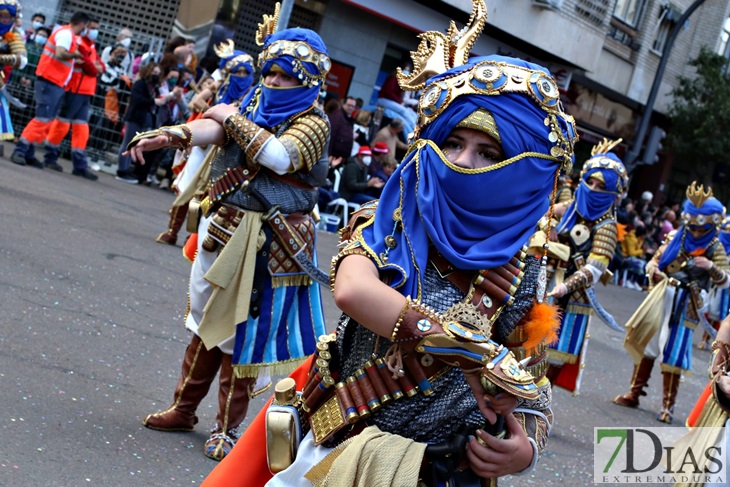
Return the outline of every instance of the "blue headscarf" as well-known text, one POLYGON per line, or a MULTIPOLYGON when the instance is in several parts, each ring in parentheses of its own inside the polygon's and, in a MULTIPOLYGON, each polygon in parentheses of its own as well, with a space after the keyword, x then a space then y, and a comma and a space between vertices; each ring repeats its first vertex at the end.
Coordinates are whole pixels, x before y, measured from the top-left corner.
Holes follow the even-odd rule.
MULTIPOLYGON (((16 3, 8 3, 0 2, 0 10, 6 10, 14 19, 17 15, 18 7, 16 3)), ((0 35, 3 35, 10 31, 13 28, 14 22, 10 22, 12 23, 6 25, 4 24, 0 24, 0 35)))
MULTIPOLYGON (((263 78, 268 75, 274 65, 289 75, 301 79, 300 74, 294 70, 294 57, 289 54, 266 60, 261 67, 261 79, 255 89, 250 91, 241 104, 242 111, 251 107, 247 117, 259 126, 270 128, 277 126, 293 116, 310 109, 316 105, 320 89, 319 85, 313 86, 301 85, 289 88, 278 88, 266 87, 263 82, 263 78)), ((319 35, 312 30, 301 28, 291 28, 267 36, 264 45, 264 51, 276 41, 281 40, 306 42, 311 48, 320 53, 328 54, 327 48, 319 35)), ((301 62, 308 72, 322 74, 321 68, 315 64, 307 62, 301 62)))
MULTIPOLYGON (((718 235, 718 228, 711 220, 702 228, 712 229, 708 233, 696 239, 687 229, 688 226, 686 222, 678 229, 676 234, 667 247, 659 262, 659 269, 663 271, 667 265, 674 261, 682 250, 690 255, 697 250, 707 248, 715 237, 718 235)), ((699 209, 690 200, 686 200, 683 206, 683 216, 686 215, 690 217, 701 215, 709 216, 724 213, 724 206, 715 197, 709 197, 699 209)))
MULTIPOLYGON (((488 110, 495 120, 506 160, 528 151, 549 155, 553 143, 548 140, 550 129, 543 124, 547 114, 525 94, 506 94, 487 96, 469 94, 457 97, 437 118, 423 129, 419 138, 386 185, 379 201, 375 219, 362 229, 363 242, 380 269, 395 271, 391 285, 405 295, 419 297, 431 242, 451 264, 460 269, 473 270, 493 268, 509 261, 528 240, 538 220, 547 210, 553 182, 560 163, 536 157, 526 157, 508 165, 481 172, 469 174, 455 170, 446 165, 440 147, 458 124, 479 108, 488 110), (386 252, 385 238, 392 235, 397 245, 388 251, 386 263, 379 257, 386 252), (400 207, 401 223, 396 225, 393 216, 400 207)), ((468 64, 450 70, 429 80, 428 85, 442 78, 471 68, 481 61, 492 60, 544 71, 541 67, 524 61, 495 55, 472 58, 468 64)), ((561 130, 567 130, 561 119, 561 130)))
POLYGON ((221 59, 219 65, 219 69, 227 73, 227 77, 219 89, 218 94, 218 103, 224 103, 229 104, 237 101, 245 95, 251 86, 253 81, 255 72, 252 64, 244 51, 236 50, 231 56, 221 59), (250 74, 245 77, 231 75, 242 67, 250 74), (242 57, 239 61, 230 66, 226 64, 238 57, 242 57))
MULTIPOLYGON (((556 231, 559 233, 568 232, 572 229, 579 215, 585 220, 594 221, 598 219, 609 211, 623 192, 624 181, 621 175, 611 168, 593 167, 583 173, 578 187, 575 193, 574 199, 568 207, 556 231), (593 190, 588 185, 588 180, 596 174, 600 173, 605 184, 605 190, 593 190)), ((602 154, 598 154, 589 159, 588 164, 594 159, 607 158, 619 163, 625 175, 622 162, 615 154, 610 152, 602 154)))

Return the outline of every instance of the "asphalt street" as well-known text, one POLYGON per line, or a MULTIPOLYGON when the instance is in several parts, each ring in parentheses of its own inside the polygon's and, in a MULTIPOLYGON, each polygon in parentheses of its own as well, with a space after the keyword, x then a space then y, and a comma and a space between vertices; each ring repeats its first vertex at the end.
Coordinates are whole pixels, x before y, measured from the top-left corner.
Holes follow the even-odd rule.
MULTIPOLYGON (((125 184, 104 173, 95 183, 70 175, 70 162, 61 160, 65 173, 18 166, 0 157, 0 204, 3 230, 0 241, 0 487, 31 486, 197 486, 217 463, 204 457, 201 449, 216 415, 215 401, 212 392, 199 409, 200 422, 194 433, 163 433, 144 428, 140 421, 146 415, 169 405, 189 335, 183 325, 189 264, 181 255, 181 247, 157 244, 153 238, 166 228, 173 193, 155 188, 125 184)), ((615 395, 627 391, 632 365, 622 346, 623 336, 594 320, 581 393, 576 398, 559 389, 554 395, 555 424, 547 449, 535 470, 525 476, 505 479, 500 485, 586 486, 593 483, 593 438, 595 426, 661 426, 654 418, 661 402, 661 375, 655 367, 648 394, 637 411, 619 407, 609 402, 615 395)), ((695 350, 694 372, 680 387, 674 424, 682 424, 706 381, 704 372, 710 353, 695 350)), ((640 292, 610 285, 596 291, 605 308, 623 324, 645 296, 640 292)), ((324 269, 336 247, 336 234, 320 233, 318 253, 324 269)), ((338 313, 329 292, 324 292, 328 328, 333 329, 338 313)), ((256 399, 249 410, 249 418, 259 410, 264 399, 256 399)))

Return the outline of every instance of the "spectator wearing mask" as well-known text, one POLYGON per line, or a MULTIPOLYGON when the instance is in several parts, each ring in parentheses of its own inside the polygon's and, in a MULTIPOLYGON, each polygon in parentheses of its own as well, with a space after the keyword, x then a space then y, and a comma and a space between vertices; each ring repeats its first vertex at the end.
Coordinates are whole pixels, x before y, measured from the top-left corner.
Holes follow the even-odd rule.
POLYGON ((659 232, 657 237, 660 242, 664 241, 666 235, 674 229, 674 224, 676 220, 676 214, 671 210, 667 210, 661 219, 661 223, 659 228, 659 232))
MULTIPOLYGON (((55 119, 59 111, 65 88, 72 76, 74 61, 84 58, 78 48, 81 36, 86 34, 89 17, 85 12, 77 12, 70 18, 70 23, 59 28, 53 32, 45 45, 36 70, 35 95, 36 106, 34 118, 28 122, 19 139, 11 158, 12 162, 21 165, 31 165, 42 170, 45 166, 35 158, 35 148, 45 140, 51 125, 51 121, 55 119)), ((50 167, 56 170, 62 169, 60 165, 50 167)))
POLYGON ((157 105, 171 101, 173 96, 171 93, 163 97, 158 98, 162 72, 161 67, 154 62, 143 66, 140 70, 138 79, 132 84, 129 106, 124 118, 124 131, 125 135, 119 150, 119 160, 116 179, 131 184, 138 184, 138 180, 131 169, 131 158, 122 154, 136 133, 146 131, 154 125, 157 105))
POLYGON ((25 35, 26 43, 33 44, 38 31, 41 27, 45 27, 46 19, 45 15, 41 13, 35 13, 32 17, 31 22, 32 28, 25 31, 25 35))
POLYGON ((116 75, 115 77, 122 75, 128 76, 131 80, 133 76, 132 69, 134 59, 134 55, 130 49, 133 34, 131 30, 127 28, 121 28, 113 45, 108 46, 103 49, 101 56, 102 61, 106 64, 107 72, 116 75))
MULTIPOLYGON (((187 107, 183 97, 183 90, 178 84, 180 77, 180 70, 172 67, 167 70, 163 69, 163 79, 156 88, 156 97, 155 101, 156 111, 155 126, 171 126, 182 122, 186 116, 187 107)), ((135 174, 140 184, 158 185, 157 170, 168 153, 172 156, 173 152, 163 150, 153 151, 146 157, 147 163, 143 165, 136 165, 135 174)))
MULTIPOLYGON (((25 67, 20 70, 20 84, 28 90, 32 89, 35 78, 35 70, 38 64, 44 46, 51 33, 51 29, 47 27, 41 26, 35 31, 34 40, 31 42, 26 42, 27 57, 28 61, 25 67)), ((24 97, 22 93, 21 97, 26 104, 32 104, 32 96, 24 97)))
POLYGON ((372 154, 371 149, 367 146, 361 146, 356 156, 355 156, 348 161, 343 170, 342 178, 339 189, 340 196, 353 203, 362 204, 372 200, 374 197, 367 193, 370 188, 380 189, 384 186, 384 182, 381 178, 373 177, 369 178, 368 173, 368 167, 371 163, 372 159, 372 154))
POLYGON ((72 174, 93 181, 97 180, 98 176, 89 169, 86 151, 90 133, 88 124, 91 100, 96 92, 97 78, 105 69, 105 65, 101 61, 96 50, 95 44, 99 31, 99 24, 98 19, 90 18, 87 28, 78 45, 78 51, 84 56, 75 63, 71 79, 67 85, 59 115, 52 123, 45 144, 44 163, 46 167, 54 168, 59 165, 57 161, 60 154, 60 145, 70 129, 72 129, 71 152, 73 167, 72 174))

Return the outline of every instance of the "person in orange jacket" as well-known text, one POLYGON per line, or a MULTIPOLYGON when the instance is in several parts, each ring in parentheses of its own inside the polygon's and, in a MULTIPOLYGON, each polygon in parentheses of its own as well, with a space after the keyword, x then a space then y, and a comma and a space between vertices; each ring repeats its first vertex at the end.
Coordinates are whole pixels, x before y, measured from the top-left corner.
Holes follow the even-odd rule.
MULTIPOLYGON (((22 133, 11 157, 12 162, 21 165, 30 165, 40 169, 44 169, 45 165, 35 158, 35 148, 44 141, 50 129, 52 120, 57 116, 66 86, 71 79, 75 61, 84 58, 78 47, 89 22, 89 15, 83 12, 76 12, 71 18, 70 23, 59 28, 53 32, 44 46, 36 71, 35 94, 36 108, 35 117, 29 121, 22 133)), ((62 171, 62 167, 57 164, 48 166, 56 171, 62 171)))
POLYGON ((88 123, 90 102, 96 91, 97 81, 97 76, 105 71, 105 65, 101 62, 96 50, 95 41, 99 32, 99 23, 97 18, 90 18, 85 35, 82 36, 77 48, 83 57, 79 61, 75 62, 71 79, 66 87, 59 116, 53 121, 46 139, 44 161, 46 167, 55 167, 60 153, 60 145, 71 127, 72 129, 71 151, 73 167, 72 174, 92 181, 97 180, 98 176, 88 168, 88 162, 85 151, 89 138, 89 127, 88 123))

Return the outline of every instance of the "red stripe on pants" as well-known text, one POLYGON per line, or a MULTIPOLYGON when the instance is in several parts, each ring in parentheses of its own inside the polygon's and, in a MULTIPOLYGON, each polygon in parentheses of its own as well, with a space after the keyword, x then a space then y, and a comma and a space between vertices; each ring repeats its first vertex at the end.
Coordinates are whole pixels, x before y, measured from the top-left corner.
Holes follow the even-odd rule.
POLYGON ((86 149, 90 134, 89 126, 88 123, 74 123, 72 126, 72 136, 71 145, 72 149, 80 150, 84 150, 86 149))
POLYGON ((50 144, 55 146, 59 146, 65 137, 68 132, 71 125, 67 122, 63 122, 58 120, 59 119, 54 119, 50 126, 46 140, 50 144))
POLYGON ((47 135, 51 125, 51 122, 42 122, 34 118, 26 125, 22 133, 21 137, 28 141, 29 143, 38 145, 43 143, 47 135))

